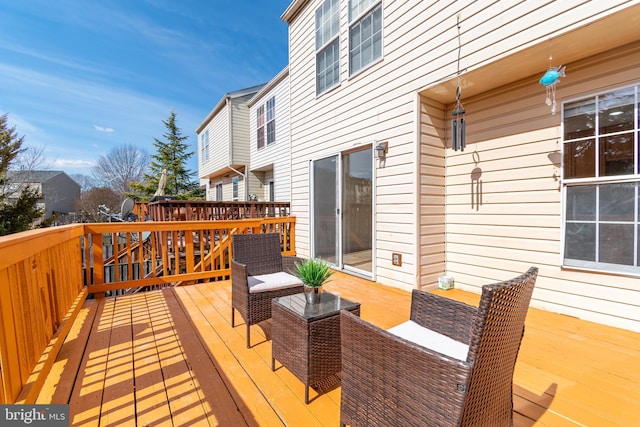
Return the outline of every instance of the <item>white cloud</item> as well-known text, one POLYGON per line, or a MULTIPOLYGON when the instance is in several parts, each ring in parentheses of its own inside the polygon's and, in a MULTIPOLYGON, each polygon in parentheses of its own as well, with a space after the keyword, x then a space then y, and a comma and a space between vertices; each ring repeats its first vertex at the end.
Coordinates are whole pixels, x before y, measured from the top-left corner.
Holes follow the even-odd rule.
POLYGON ((56 159, 49 162, 50 167, 54 169, 69 170, 82 170, 89 169, 95 165, 95 163, 91 161, 85 160, 66 160, 56 159))
POLYGON ((112 128, 107 128, 97 125, 94 124, 94 127, 97 131, 107 133, 113 133, 114 131, 114 129, 112 128))

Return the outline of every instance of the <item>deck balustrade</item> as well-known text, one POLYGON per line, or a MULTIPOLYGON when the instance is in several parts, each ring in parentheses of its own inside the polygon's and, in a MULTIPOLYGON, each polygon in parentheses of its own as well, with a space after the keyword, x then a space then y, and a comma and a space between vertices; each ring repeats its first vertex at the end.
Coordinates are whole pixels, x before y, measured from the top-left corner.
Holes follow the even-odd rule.
POLYGON ((133 211, 139 219, 143 218, 155 221, 214 220, 230 220, 248 218, 284 217, 290 215, 290 202, 229 201, 189 201, 168 199, 142 204, 137 204, 133 211))
POLYGON ((273 216, 260 218, 208 221, 121 222, 113 223, 77 224, 20 233, 0 238, 0 364, 0 403, 33 403, 78 312, 86 299, 111 294, 132 293, 142 289, 172 286, 201 281, 212 281, 228 279, 230 275, 231 235, 235 233, 249 233, 276 232, 280 234, 283 255, 295 255, 295 216, 273 216))

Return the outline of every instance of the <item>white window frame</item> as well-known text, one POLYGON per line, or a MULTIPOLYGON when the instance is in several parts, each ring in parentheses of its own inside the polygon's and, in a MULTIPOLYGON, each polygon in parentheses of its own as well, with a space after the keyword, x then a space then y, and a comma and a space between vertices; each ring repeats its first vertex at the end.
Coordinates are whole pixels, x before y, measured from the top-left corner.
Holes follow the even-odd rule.
POLYGON ((562 156, 563 162, 562 171, 562 263, 563 267, 627 274, 640 275, 639 247, 640 243, 640 177, 639 142, 640 126, 639 122, 640 94, 640 81, 635 85, 618 87, 563 102, 562 117, 562 156), (600 138, 633 133, 633 156, 634 169, 632 174, 600 176, 600 138), (604 105, 604 95, 635 87, 633 110, 633 129, 610 133, 600 133, 600 105, 604 105), (607 263, 600 260, 600 235, 602 227, 612 224, 633 225, 633 265, 607 263), (634 214, 633 220, 617 221, 607 221, 601 219, 601 196, 602 186, 612 185, 627 184, 635 185, 634 214), (573 139, 565 139, 566 106, 580 101, 586 101, 595 97, 594 126, 594 135, 588 137, 573 139), (570 142, 576 142, 582 140, 593 140, 595 153, 594 166, 594 177, 565 178, 566 169, 564 159, 567 154, 565 148, 570 142), (569 226, 574 224, 594 224, 595 261, 567 258, 567 251, 569 226), (569 189, 581 187, 594 189, 595 205, 595 220, 582 219, 570 220, 568 213, 570 202, 567 194, 569 189))
POLYGON ((257 149, 261 149, 265 147, 266 135, 265 109, 264 105, 260 105, 256 110, 256 127, 257 149))
POLYGON ((339 86, 340 82, 340 0, 324 0, 320 6, 315 10, 315 18, 316 76, 316 96, 319 96, 335 87, 339 86), (327 65, 326 60, 329 55, 335 56, 334 61, 327 65), (327 76, 333 76, 332 82, 326 83, 327 76))
POLYGON ((201 163, 205 163, 208 162, 209 158, 209 132, 207 128, 201 135, 201 163))
MULTIPOLYGON (((382 60, 384 55, 383 50, 383 9, 382 0, 349 0, 349 51, 348 55, 349 61, 349 76, 352 77, 358 74, 382 60), (372 37, 379 32, 380 42, 380 49, 379 56, 373 56, 365 63, 361 62, 355 67, 353 55, 355 49, 360 49, 363 44, 362 42, 357 46, 352 43, 353 32, 360 29, 364 21, 368 19, 373 19, 373 15, 379 12, 380 28, 376 30, 372 29, 372 37)), ((374 49, 372 44, 371 49, 374 49)))
POLYGON ((265 115, 266 142, 267 145, 273 144, 276 140, 276 131, 275 127, 276 123, 276 100, 275 95, 267 100, 265 107, 266 112, 265 115))
POLYGON ((223 201, 224 197, 223 187, 223 183, 217 183, 215 186, 215 191, 216 201, 223 201))

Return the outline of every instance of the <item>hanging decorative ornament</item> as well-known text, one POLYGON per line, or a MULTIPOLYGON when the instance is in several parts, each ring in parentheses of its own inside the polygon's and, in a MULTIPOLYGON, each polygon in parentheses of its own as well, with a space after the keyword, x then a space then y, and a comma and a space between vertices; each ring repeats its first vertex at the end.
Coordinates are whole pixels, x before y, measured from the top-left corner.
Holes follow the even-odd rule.
POLYGON ((565 77, 565 66, 561 65, 556 67, 551 66, 552 57, 551 52, 551 39, 549 39, 549 69, 544 74, 539 81, 539 83, 546 87, 546 95, 545 104, 551 106, 551 115, 555 115, 557 110, 556 97, 556 87, 560 77, 565 77))
POLYGON ((464 151, 465 145, 465 122, 464 117, 465 111, 460 100, 462 92, 460 74, 461 76, 460 65, 460 58, 461 50, 459 16, 457 18, 458 40, 459 43, 457 69, 458 67, 458 82, 456 92, 456 102, 452 114, 451 128, 452 130, 452 149, 455 151, 464 151))
POLYGON ((546 104, 551 106, 551 111, 552 115, 555 115, 557 109, 556 98, 556 86, 559 81, 559 77, 565 77, 565 67, 561 65, 557 67, 550 67, 541 78, 539 83, 546 87, 546 104))

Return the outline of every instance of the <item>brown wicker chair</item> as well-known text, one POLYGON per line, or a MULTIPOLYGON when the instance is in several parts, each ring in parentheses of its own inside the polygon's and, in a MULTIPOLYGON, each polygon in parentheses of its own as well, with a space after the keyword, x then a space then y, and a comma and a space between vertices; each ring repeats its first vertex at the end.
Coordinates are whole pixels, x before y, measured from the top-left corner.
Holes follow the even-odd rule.
POLYGON ((509 426, 513 424, 512 386, 514 369, 524 330, 524 323, 538 271, 534 266, 524 274, 509 281, 483 286, 479 308, 418 290, 413 290, 410 318, 418 332, 427 329, 438 334, 444 340, 455 339, 454 345, 468 345, 466 353, 451 356, 415 343, 415 333, 410 340, 374 326, 349 312, 341 311, 342 367, 341 425, 363 426, 509 426))
POLYGON ((239 312, 246 324, 246 336, 247 348, 250 348, 250 326, 271 318, 271 300, 276 297, 304 292, 302 282, 294 278, 295 283, 276 288, 259 291, 250 291, 252 281, 251 276, 269 275, 275 273, 293 271, 295 263, 302 262, 301 258, 282 255, 279 235, 275 233, 258 233, 256 234, 233 234, 232 239, 232 259, 231 263, 232 277, 232 310, 231 319, 232 327, 235 327, 235 309, 239 312))

